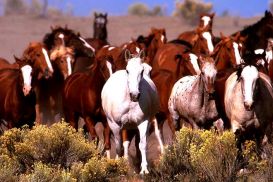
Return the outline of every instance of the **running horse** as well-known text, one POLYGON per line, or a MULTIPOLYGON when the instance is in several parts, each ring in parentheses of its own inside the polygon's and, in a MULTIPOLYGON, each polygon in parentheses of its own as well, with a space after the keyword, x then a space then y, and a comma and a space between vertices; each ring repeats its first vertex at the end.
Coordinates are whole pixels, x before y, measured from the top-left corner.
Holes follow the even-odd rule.
POLYGON ((91 138, 96 140, 98 143, 98 136, 95 130, 95 124, 100 121, 104 127, 104 141, 106 153, 110 159, 110 129, 106 120, 105 115, 102 109, 101 100, 101 92, 104 85, 112 72, 110 65, 106 60, 95 60, 94 64, 91 66, 87 72, 76 72, 72 74, 65 81, 63 90, 62 94, 63 110, 66 122, 70 123, 70 125, 76 129, 78 129, 79 116, 83 118, 85 123, 85 126, 90 134, 91 138))
POLYGON ((122 156, 121 145, 122 140, 121 135, 121 129, 134 128, 138 128, 140 137, 139 147, 142 157, 140 174, 149 173, 147 166, 148 165, 146 157, 147 147, 147 139, 149 127, 152 119, 158 110, 159 103, 156 88, 149 76, 149 70, 145 70, 143 50, 138 54, 132 56, 129 51, 126 51, 126 58, 127 62, 126 70, 120 70, 115 72, 106 82, 102 90, 101 96, 103 109, 105 112, 107 120, 115 139, 117 157, 122 156))
POLYGON ((96 13, 95 11, 94 15, 93 30, 93 38, 88 38, 84 39, 95 49, 95 53, 96 52, 101 48, 104 46, 109 44, 107 40, 107 35, 108 37, 107 30, 107 25, 108 21, 107 17, 107 13, 103 14, 104 13, 96 13))
MULTIPOLYGON (((241 144, 246 140, 251 139, 255 139, 259 148, 260 148, 265 135, 267 137, 269 142, 272 143, 272 131, 273 111, 272 113, 273 105, 273 96, 272 85, 271 81, 269 77, 263 73, 258 71, 256 65, 242 64, 238 69, 230 75, 225 84, 225 96, 224 101, 226 114, 230 121, 231 129, 236 135, 238 143, 237 144, 241 149, 241 144)), ((252 55, 248 57, 252 60, 252 55)), ((248 60, 246 62, 252 62, 254 61, 248 60)))
POLYGON ((54 117, 58 114, 62 115, 62 91, 65 79, 72 74, 72 65, 74 62, 74 52, 72 48, 61 46, 54 47, 50 53, 50 58, 54 71, 52 77, 48 79, 43 79, 39 82, 38 86, 39 94, 43 97, 39 97, 37 101, 39 105, 39 111, 40 109, 39 117, 41 118, 41 122, 45 124, 49 124, 58 119, 54 117))

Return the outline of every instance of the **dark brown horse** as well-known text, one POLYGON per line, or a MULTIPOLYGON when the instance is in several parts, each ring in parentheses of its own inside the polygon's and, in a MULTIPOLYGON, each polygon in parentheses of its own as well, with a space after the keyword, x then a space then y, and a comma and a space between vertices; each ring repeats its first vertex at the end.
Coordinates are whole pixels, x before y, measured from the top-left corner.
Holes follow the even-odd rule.
POLYGON ((15 127, 20 127, 27 123, 31 127, 34 123, 36 115, 35 110, 36 99, 35 94, 32 89, 33 85, 32 78, 33 70, 31 66, 26 64, 24 61, 17 59, 16 62, 19 68, 5 68, 0 70, 0 82, 1 86, 0 95, 0 117, 1 121, 6 121, 8 129, 15 127))
POLYGON ((73 47, 75 58, 75 62, 73 66, 73 72, 76 71, 83 71, 85 70, 93 63, 94 59, 95 49, 89 44, 88 44, 84 38, 80 36, 80 34, 66 27, 65 28, 61 27, 54 27, 56 28, 51 28, 52 30, 51 32, 46 34, 43 39, 43 41, 49 51, 54 47, 57 46, 61 45, 69 47, 73 47))
MULTIPOLYGON (((63 109, 65 117, 66 122, 70 123, 72 127, 78 129, 78 121, 80 116, 84 119, 86 127, 90 134, 93 139, 98 139, 95 129, 95 125, 99 120, 104 126, 104 133, 105 149, 108 150, 110 149, 110 129, 107 123, 105 115, 102 109, 101 102, 101 93, 103 86, 110 75, 111 71, 108 67, 107 61, 103 60, 96 60, 88 72, 84 73, 78 72, 73 74, 67 78, 64 85, 63 94, 63 109)), ((107 155, 110 155, 109 151, 107 155)))
POLYGON ((107 25, 108 21, 107 17, 107 13, 103 14, 104 13, 96 13, 95 11, 94 15, 93 30, 93 38, 88 38, 84 39, 95 49, 95 53, 96 52, 105 45, 109 44, 107 40, 107 25))
POLYGON ((37 101, 39 105, 39 112, 40 110, 39 116, 44 124, 49 124, 55 121, 55 116, 58 114, 62 114, 62 97, 61 95, 65 79, 72 73, 72 65, 74 61, 74 52, 72 48, 65 47, 61 45, 52 49, 50 56, 54 70, 52 77, 48 79, 43 79, 38 83, 37 88, 39 95, 41 95, 37 101))

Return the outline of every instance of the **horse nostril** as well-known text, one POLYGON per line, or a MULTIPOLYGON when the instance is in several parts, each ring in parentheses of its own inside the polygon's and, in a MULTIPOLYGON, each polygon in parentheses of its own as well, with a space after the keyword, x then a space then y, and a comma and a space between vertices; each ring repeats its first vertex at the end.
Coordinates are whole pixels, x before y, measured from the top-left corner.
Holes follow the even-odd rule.
POLYGON ((244 102, 245 109, 248 111, 252 110, 252 104, 248 102, 244 102))
POLYGON ((130 97, 131 101, 136 102, 137 102, 140 96, 139 92, 138 94, 136 94, 130 93, 130 97))

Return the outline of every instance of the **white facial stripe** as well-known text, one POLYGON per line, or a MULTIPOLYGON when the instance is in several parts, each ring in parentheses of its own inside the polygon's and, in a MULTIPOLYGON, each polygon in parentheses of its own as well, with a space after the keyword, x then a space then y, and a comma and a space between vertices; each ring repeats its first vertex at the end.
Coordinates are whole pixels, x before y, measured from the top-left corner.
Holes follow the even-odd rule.
POLYGON ((266 60, 269 64, 270 62, 273 58, 273 54, 271 49, 270 51, 266 51, 266 60))
POLYGON ((136 47, 136 52, 139 53, 140 53, 140 48, 138 47, 136 47))
POLYGON ((62 39, 64 39, 64 34, 61 33, 61 35, 60 33, 58 37, 62 39))
POLYGON ((247 66, 242 70, 241 77, 243 78, 244 82, 244 95, 244 101, 248 101, 249 102, 253 101, 253 84, 257 79, 259 75, 257 68, 253 66, 247 66))
POLYGON ((209 23, 210 20, 211 22, 211 18, 208 16, 203 16, 202 19, 204 23, 204 27, 202 28, 205 28, 209 23))
POLYGON ((106 61, 106 65, 109 71, 110 75, 111 76, 113 72, 112 71, 112 64, 108 61, 106 61))
POLYGON ((198 57, 194 54, 190 53, 189 55, 190 57, 190 61, 193 66, 195 71, 197 74, 198 76, 201 72, 200 69, 198 65, 198 57))
POLYGON ((114 47, 109 47, 108 50, 110 51, 116 48, 114 47))
POLYGON ((30 65, 26 65, 22 67, 21 70, 23 77, 23 81, 25 86, 26 85, 30 87, 31 87, 31 83, 32 75, 31 77, 32 67, 30 65))
POLYGON ((47 52, 43 47, 42 50, 42 51, 44 55, 46 61, 49 71, 53 72, 53 68, 50 60, 47 52))
POLYGON ((161 40, 163 44, 164 42, 164 37, 165 39, 164 35, 161 35, 161 40))
POLYGON ((212 37, 210 33, 208 32, 204 32, 203 34, 202 32, 202 36, 207 40, 208 49, 210 53, 212 53, 214 49, 214 47, 212 43, 212 37))
POLYGON ((68 76, 72 74, 72 69, 71 62, 71 58, 69 55, 66 60, 67 62, 67 64, 68 68, 67 66, 68 70, 68 76))
POLYGON ((238 49, 239 45, 235 42, 233 42, 234 54, 235 54, 236 64, 237 65, 241 64, 241 59, 242 59, 239 52, 239 47, 238 49))
POLYGON ((78 38, 83 42, 85 47, 90 48, 94 53, 95 51, 95 49, 89 44, 81 37, 78 38))
POLYGON ((262 49, 257 49, 253 52, 256 54, 263 54, 264 50, 262 49))

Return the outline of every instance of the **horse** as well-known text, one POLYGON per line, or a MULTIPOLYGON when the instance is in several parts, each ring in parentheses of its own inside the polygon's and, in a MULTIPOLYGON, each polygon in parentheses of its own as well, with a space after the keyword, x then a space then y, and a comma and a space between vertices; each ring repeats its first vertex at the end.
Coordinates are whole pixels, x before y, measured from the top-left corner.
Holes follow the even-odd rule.
MULTIPOLYGON (((200 13, 199 24, 197 28, 198 29, 206 30, 212 34, 212 30, 213 20, 215 13, 210 14, 208 13, 202 13, 201 15, 200 13)), ((179 40, 183 40, 188 42, 192 45, 194 45, 194 40, 197 33, 195 29, 194 31, 188 31, 181 33, 178 37, 179 40)))
POLYGON ((95 124, 99 121, 103 124, 104 128, 104 141, 106 153, 110 159, 110 129, 106 120, 105 115, 102 109, 101 102, 101 92, 104 85, 106 81, 109 77, 112 72, 111 68, 105 59, 100 60, 96 60, 87 72, 76 72, 71 74, 65 81, 63 89, 62 96, 63 110, 66 122, 70 123, 70 125, 76 129, 78 129, 78 121, 80 116, 84 119, 86 127, 90 134, 92 139, 96 139, 98 142, 98 137, 95 130, 95 124))
POLYGON ((121 155, 121 129, 134 128, 138 128, 140 137, 139 147, 142 157, 140 174, 149 173, 147 166, 146 152, 147 148, 147 139, 148 131, 151 120, 158 110, 159 106, 158 97, 156 87, 147 74, 150 71, 145 71, 145 67, 143 64, 144 54, 143 56, 143 49, 140 53, 132 57, 129 51, 126 51, 126 57, 127 63, 126 70, 119 70, 112 74, 103 87, 101 95, 103 109, 106 115, 108 123, 114 136, 116 145, 116 151, 117 157, 121 155))
POLYGON ((150 32, 148 36, 147 37, 141 36, 143 35, 137 37, 136 42, 143 43, 145 43, 144 44, 146 48, 146 63, 149 63, 147 64, 152 65, 152 63, 151 63, 154 58, 155 55, 158 49, 167 42, 166 33, 165 29, 160 29, 154 28, 152 27, 150 32))
MULTIPOLYGON (((273 16, 271 12, 267 11, 265 11, 264 17, 263 17, 257 22, 244 28, 243 30, 239 31, 241 36, 245 37, 247 36, 245 43, 246 50, 253 51, 257 49, 265 49, 267 45, 267 42, 268 38, 272 38, 273 36, 273 16)), ((235 36, 237 32, 236 32, 231 35, 234 36, 235 36)))
POLYGON ((32 67, 21 60, 17 58, 16 62, 19 68, 4 68, 0 70, 0 83, 2 87, 0 91, 0 119, 7 121, 7 128, 10 129, 14 127, 20 127, 27 124, 32 127, 34 123, 36 115, 35 110, 36 96, 32 89, 33 85, 32 78, 32 67))
POLYGON ((211 98, 214 91, 214 82, 216 75, 217 71, 214 62, 213 58, 200 56, 199 61, 201 72, 201 74, 192 76, 187 76, 183 77, 176 82, 173 87, 168 103, 168 108, 175 126, 176 126, 176 129, 181 129, 180 120, 183 120, 183 125, 186 123, 195 129, 203 128, 206 129, 210 129, 214 121, 222 125, 222 122, 216 109, 215 100, 211 98))
POLYGON ((244 50, 244 42, 246 38, 247 37, 244 37, 240 36, 240 33, 237 33, 235 37, 227 37, 222 34, 221 35, 221 40, 215 47, 214 51, 211 56, 214 58, 217 71, 220 71, 232 68, 234 68, 238 65, 240 65, 243 61, 242 57, 240 56, 243 54, 244 50))
POLYGON ((47 79, 42 79, 37 86, 38 93, 43 96, 36 101, 39 105, 39 117, 42 118, 43 123, 47 123, 48 124, 54 122, 56 114, 62 113, 62 95, 61 95, 64 83, 67 77, 72 74, 72 65, 74 61, 74 52, 72 48, 61 46, 54 47, 50 53, 50 59, 52 63, 54 72, 51 78, 47 79))
POLYGON ((234 72, 230 75, 226 81, 225 86, 225 96, 224 101, 226 114, 230 121, 231 129, 235 134, 238 140, 237 144, 238 148, 246 139, 255 139, 259 149, 261 145, 265 135, 271 144, 272 136, 271 137, 272 128, 272 123, 273 115, 272 111, 273 107, 273 97, 272 84, 270 78, 262 72, 259 72, 255 65, 243 64, 234 72))
POLYGON ((60 46, 61 45, 69 47, 73 47, 75 59, 72 70, 73 72, 78 71, 84 71, 93 63, 94 59, 95 49, 82 37, 81 37, 80 33, 76 33, 76 32, 66 27, 65 28, 56 26, 55 28, 51 27, 51 32, 46 34, 43 39, 43 42, 46 46, 50 52, 52 48, 56 46, 60 46))
POLYGON ((103 14, 104 13, 96 13, 95 11, 94 15, 93 30, 93 38, 88 38, 84 39, 95 49, 95 53, 96 52, 102 47, 109 44, 107 40, 107 24, 108 22, 107 17, 107 13, 103 14))

